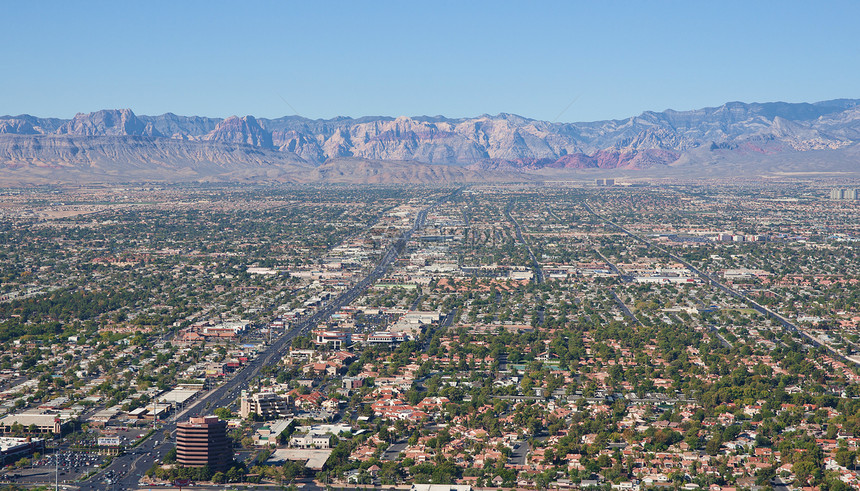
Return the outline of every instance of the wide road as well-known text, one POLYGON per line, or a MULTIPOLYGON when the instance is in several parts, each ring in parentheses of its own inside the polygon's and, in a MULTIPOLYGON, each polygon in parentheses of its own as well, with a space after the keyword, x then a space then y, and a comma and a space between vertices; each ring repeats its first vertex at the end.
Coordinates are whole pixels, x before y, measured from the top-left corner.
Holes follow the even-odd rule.
POLYGON ((644 327, 641 321, 631 312, 629 308, 617 294, 614 290, 610 290, 610 294, 614 299, 619 308, 623 314, 641 326, 639 327, 644 327))
POLYGON ((535 283, 540 284, 544 283, 544 273, 529 244, 524 238, 522 234, 520 225, 513 217, 510 213, 514 203, 510 202, 505 208, 504 213, 507 218, 514 226, 517 240, 523 243, 526 247, 531 260, 533 264, 534 276, 535 283))
POLYGON ((172 439, 180 415, 182 420, 211 413, 214 408, 226 406, 233 402, 264 367, 278 362, 293 339, 299 335, 308 332, 343 307, 351 303, 386 273, 416 231, 423 227, 428 213, 440 203, 456 195, 460 189, 439 199, 418 213, 411 228, 401 234, 388 249, 377 264, 368 275, 309 317, 294 324, 262 353, 242 368, 227 382, 203 395, 184 410, 163 423, 154 435, 129 452, 115 458, 112 464, 80 484, 80 489, 87 490, 107 489, 132 489, 138 487, 138 482, 145 472, 174 446, 172 439), (118 481, 110 484, 105 483, 104 472, 110 470, 120 477, 118 481))

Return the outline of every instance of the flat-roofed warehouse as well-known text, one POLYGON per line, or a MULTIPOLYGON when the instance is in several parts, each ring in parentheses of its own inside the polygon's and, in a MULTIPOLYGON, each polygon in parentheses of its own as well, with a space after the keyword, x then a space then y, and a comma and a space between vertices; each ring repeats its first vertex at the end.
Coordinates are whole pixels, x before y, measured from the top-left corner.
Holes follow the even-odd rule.
POLYGON ((201 391, 199 389, 183 388, 177 388, 159 395, 156 398, 159 404, 171 404, 181 406, 201 391))
POLYGON ((26 433, 48 433, 61 434, 64 426, 75 420, 75 417, 67 414, 47 413, 20 413, 4 416, 0 421, 0 432, 6 433, 10 433, 17 429, 16 425, 20 425, 22 431, 26 433))

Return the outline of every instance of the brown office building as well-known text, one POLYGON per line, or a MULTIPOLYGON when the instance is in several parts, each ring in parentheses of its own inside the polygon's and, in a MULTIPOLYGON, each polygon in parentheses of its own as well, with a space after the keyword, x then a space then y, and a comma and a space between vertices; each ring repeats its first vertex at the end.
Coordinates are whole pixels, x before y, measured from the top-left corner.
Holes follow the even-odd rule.
POLYGON ((204 467, 208 465, 213 472, 226 470, 232 459, 232 451, 227 436, 227 423, 214 416, 198 418, 192 418, 187 422, 177 424, 177 463, 189 467, 204 467))

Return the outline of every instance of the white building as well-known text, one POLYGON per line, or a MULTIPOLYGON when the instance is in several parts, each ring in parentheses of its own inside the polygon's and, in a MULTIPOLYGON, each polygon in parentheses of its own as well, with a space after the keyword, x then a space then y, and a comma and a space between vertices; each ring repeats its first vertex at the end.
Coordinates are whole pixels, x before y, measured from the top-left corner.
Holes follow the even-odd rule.
POLYGON ((309 448, 324 449, 328 449, 331 445, 331 434, 299 433, 297 433, 292 436, 290 440, 290 446, 296 448, 311 449, 309 448))
POLYGON ((290 407, 290 396, 278 394, 271 392, 263 392, 250 394, 246 391, 242 391, 240 399, 240 408, 239 415, 243 418, 247 418, 252 412, 266 419, 282 418, 292 414, 290 407))

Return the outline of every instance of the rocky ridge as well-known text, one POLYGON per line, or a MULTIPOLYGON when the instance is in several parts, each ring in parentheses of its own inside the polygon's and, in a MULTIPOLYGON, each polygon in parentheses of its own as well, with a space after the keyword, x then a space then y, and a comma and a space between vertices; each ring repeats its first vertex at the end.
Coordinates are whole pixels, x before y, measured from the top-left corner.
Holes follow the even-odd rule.
POLYGON ((479 173, 525 174, 546 170, 624 169, 633 170, 661 168, 689 160, 691 154, 707 159, 712 154, 771 154, 843 149, 860 144, 860 100, 841 99, 814 103, 728 103, 718 107, 687 111, 647 112, 628 119, 580 123, 550 123, 509 114, 453 119, 441 117, 374 117, 313 120, 294 116, 272 119, 233 116, 225 119, 175 115, 137 116, 130 109, 106 110, 77 115, 70 120, 29 116, 0 116, 0 164, 10 168, 44 165, 63 166, 73 161, 77 165, 156 166, 166 172, 178 161, 199 167, 198 178, 232 173, 226 170, 244 166, 259 171, 259 165, 286 166, 280 176, 295 175, 296 165, 312 169, 332 160, 395 162, 402 172, 403 161, 463 167, 465 174, 440 173, 450 179, 475 177, 479 173))

